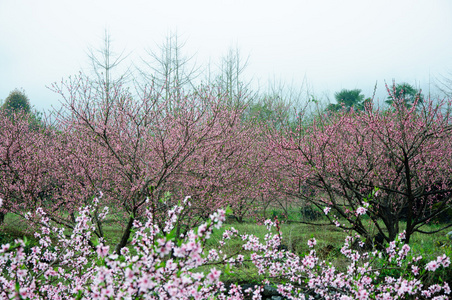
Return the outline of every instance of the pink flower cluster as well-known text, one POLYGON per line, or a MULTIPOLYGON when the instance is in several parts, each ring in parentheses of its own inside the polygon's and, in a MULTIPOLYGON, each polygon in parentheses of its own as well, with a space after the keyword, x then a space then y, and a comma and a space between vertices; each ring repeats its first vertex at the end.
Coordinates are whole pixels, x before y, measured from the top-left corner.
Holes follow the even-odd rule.
POLYGON ((170 220, 162 231, 149 220, 144 223, 136 221, 131 247, 122 248, 120 255, 112 254, 110 247, 101 242, 93 244, 91 237, 93 206, 79 209, 76 226, 70 235, 66 235, 64 230, 51 226, 49 219, 41 209, 37 211, 42 228, 36 235, 40 243, 26 253, 26 242, 18 239, 14 245, 2 245, 0 249, 0 298, 5 299, 19 298, 28 299, 211 299, 244 299, 245 296, 260 300, 263 285, 243 291, 239 285, 232 285, 227 289, 221 279, 221 269, 225 267, 232 273, 245 262, 254 264, 265 285, 278 278, 277 290, 281 295, 290 299, 311 299, 316 295, 326 299, 404 299, 408 297, 428 299, 447 299, 451 291, 447 283, 426 286, 420 281, 426 273, 450 267, 450 258, 443 255, 423 266, 419 257, 409 258, 410 247, 402 242, 402 235, 386 249, 387 260, 377 251, 368 253, 354 248, 355 241, 360 241, 358 236, 347 238, 341 252, 349 264, 346 271, 337 270, 335 266, 320 259, 315 248, 317 242, 314 238, 307 241, 310 251, 300 256, 281 248, 281 233, 277 222, 266 221, 269 232, 262 241, 252 234, 241 235, 233 227, 225 230, 217 248, 208 250, 203 247, 215 228, 219 228, 225 220, 225 211, 219 210, 211 215, 208 222, 191 231, 183 238, 176 237, 177 229, 174 225, 183 208, 177 207, 172 210, 170 220), (242 251, 229 256, 223 255, 223 248, 232 239, 243 241, 242 251), (400 276, 380 276, 381 269, 396 269, 400 271, 400 276), (199 271, 200 266, 211 266, 206 272, 199 271))

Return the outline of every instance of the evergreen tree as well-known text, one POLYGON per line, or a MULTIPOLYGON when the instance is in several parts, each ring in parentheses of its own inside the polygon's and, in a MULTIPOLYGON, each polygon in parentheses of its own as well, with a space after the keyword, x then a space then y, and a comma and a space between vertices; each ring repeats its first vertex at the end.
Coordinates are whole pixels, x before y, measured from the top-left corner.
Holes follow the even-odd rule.
POLYGON ((16 113, 21 112, 29 114, 31 110, 30 103, 30 102, 27 96, 26 95, 24 90, 14 89, 5 100, 2 106, 2 109, 7 111, 8 114, 16 113))

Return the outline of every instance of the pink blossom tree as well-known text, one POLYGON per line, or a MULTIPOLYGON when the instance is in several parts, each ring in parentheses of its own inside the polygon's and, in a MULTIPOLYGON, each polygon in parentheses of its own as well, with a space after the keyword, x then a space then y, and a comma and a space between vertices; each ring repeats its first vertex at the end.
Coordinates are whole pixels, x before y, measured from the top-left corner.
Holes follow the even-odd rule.
MULTIPOLYGON (((283 190, 286 194, 306 200, 325 212, 328 220, 333 224, 344 229, 356 231, 371 243, 375 231, 387 241, 393 241, 400 230, 402 218, 406 218, 406 241, 408 243, 413 232, 429 233, 422 227, 449 207, 452 194, 451 178, 452 174, 451 143, 450 132, 451 128, 450 101, 429 101, 420 111, 395 103, 391 109, 382 110, 369 107, 363 112, 341 112, 323 117, 308 125, 303 124, 301 118, 296 130, 289 130, 275 138, 273 147, 283 180, 283 190), (369 216, 371 226, 360 217, 366 212, 369 216)), ((388 90, 392 98, 397 98, 396 92, 388 90)))
MULTIPOLYGON (((160 201, 166 192, 171 192, 174 196, 193 195, 193 204, 191 210, 194 214, 186 228, 195 225, 217 208, 232 203, 248 194, 256 178, 252 176, 260 166, 256 152, 258 148, 254 139, 257 128, 240 121, 244 105, 226 106, 223 98, 228 96, 213 87, 201 87, 192 93, 174 92, 167 98, 151 85, 138 96, 133 96, 128 90, 118 86, 109 87, 107 98, 94 88, 89 78, 78 76, 53 87, 54 91, 61 95, 64 109, 57 116, 61 142, 56 151, 60 154, 55 158, 55 165, 64 180, 65 199, 73 201, 72 211, 81 204, 90 204, 91 198, 101 190, 104 194, 102 200, 105 205, 117 208, 127 219, 121 239, 117 246, 116 252, 127 244, 134 220, 139 219, 146 207, 151 207, 155 217, 164 216, 171 204, 160 201)), ((97 227, 98 236, 104 238, 101 221, 97 227)))
POLYGON ((48 207, 50 204, 48 200, 56 194, 58 184, 57 177, 55 177, 52 158, 58 155, 51 151, 54 140, 54 132, 45 127, 33 128, 30 124, 33 120, 33 116, 22 113, 14 113, 10 115, 3 111, 0 112, 0 197, 5 199, 2 209, 2 214, 12 212, 21 215, 28 209, 34 209, 39 206, 44 206, 48 207))

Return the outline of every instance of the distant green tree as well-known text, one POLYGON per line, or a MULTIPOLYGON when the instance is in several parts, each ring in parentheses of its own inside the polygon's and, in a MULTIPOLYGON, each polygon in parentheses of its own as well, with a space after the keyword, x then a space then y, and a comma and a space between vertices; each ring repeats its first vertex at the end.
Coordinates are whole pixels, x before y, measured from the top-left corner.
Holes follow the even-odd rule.
POLYGON ((24 112, 22 113, 27 113, 27 114, 31 112, 30 102, 27 96, 26 95, 24 90, 14 89, 5 100, 2 106, 2 109, 6 111, 9 115, 13 113, 24 112))
POLYGON ((415 88, 411 85, 407 83, 400 83, 402 84, 397 84, 393 90, 393 93, 389 95, 387 99, 385 102, 391 106, 394 102, 394 97, 404 101, 403 102, 407 108, 411 108, 412 106, 415 102, 417 99, 417 105, 422 104, 424 100, 424 98, 421 92, 422 91, 415 88))
POLYGON ((348 110, 353 107, 356 110, 364 110, 365 104, 369 99, 364 100, 365 96, 362 94, 360 89, 355 89, 351 90, 343 89, 339 92, 335 93, 336 104, 330 104, 326 107, 328 111, 338 111, 344 108, 348 110))
POLYGON ((275 129, 280 129, 284 125, 288 125, 292 121, 291 106, 288 102, 278 95, 265 94, 257 97, 248 103, 243 115, 243 120, 254 121, 261 123, 264 123, 269 126, 275 129))
POLYGON ((343 106, 340 104, 334 103, 330 103, 326 108, 327 111, 331 111, 335 112, 341 110, 343 106))
POLYGON ((44 126, 42 119, 43 116, 42 113, 32 109, 29 99, 26 94, 24 90, 14 89, 5 100, 0 102, 0 109, 6 113, 4 114, 11 117, 15 114, 19 114, 28 115, 29 125, 30 123, 30 129, 34 130, 38 130, 44 126))

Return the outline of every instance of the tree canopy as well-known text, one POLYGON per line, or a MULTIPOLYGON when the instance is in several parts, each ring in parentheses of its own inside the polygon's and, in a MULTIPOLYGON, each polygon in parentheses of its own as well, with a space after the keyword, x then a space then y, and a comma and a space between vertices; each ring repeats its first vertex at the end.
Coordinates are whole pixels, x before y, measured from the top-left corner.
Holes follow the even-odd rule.
MULTIPOLYGON (((434 233, 426 230, 422 227, 448 209, 451 198, 452 188, 450 182, 452 167, 450 157, 451 142, 450 133, 451 127, 450 102, 429 102, 422 107, 422 111, 413 110, 403 105, 396 105, 393 110, 381 111, 341 111, 336 114, 330 115, 306 127, 301 121, 298 130, 288 130, 277 139, 272 140, 276 161, 281 179, 282 191, 288 195, 297 197, 310 203, 320 209, 331 208, 333 212, 327 216, 331 223, 346 230, 354 230, 372 242, 372 232, 378 232, 387 241, 393 241, 401 229, 401 220, 406 221, 406 242, 410 242, 410 236, 415 232, 434 233), (373 225, 369 227, 364 224, 359 215, 366 211, 373 225)), ((398 103, 403 100, 396 98, 398 103)))
POLYGON ((407 83, 396 84, 393 88, 393 90, 390 94, 385 102, 390 105, 393 105, 395 99, 399 100, 404 103, 407 108, 411 108, 414 104, 418 105, 424 102, 424 97, 421 92, 421 90, 417 89, 411 85, 407 83))
POLYGON ((2 109, 6 110, 8 114, 17 113, 19 112, 30 113, 31 109, 29 98, 26 95, 24 90, 14 89, 5 100, 2 106, 2 109))
POLYGON ((365 102, 369 100, 367 98, 365 101, 365 97, 360 89, 346 90, 348 89, 343 89, 339 92, 335 93, 336 104, 332 104, 328 105, 327 110, 332 111, 340 111, 343 107, 348 110, 353 107, 356 110, 364 110, 365 102))

